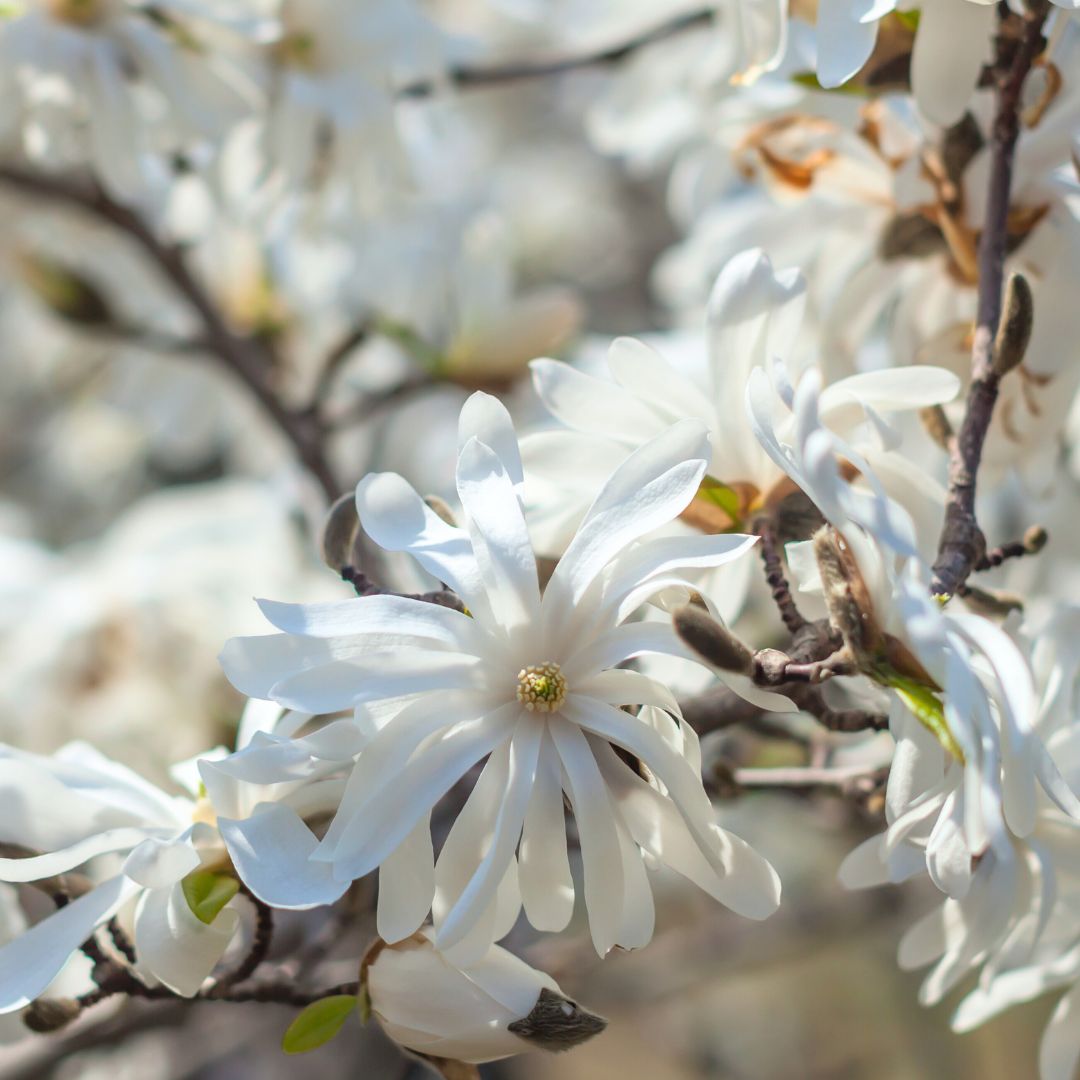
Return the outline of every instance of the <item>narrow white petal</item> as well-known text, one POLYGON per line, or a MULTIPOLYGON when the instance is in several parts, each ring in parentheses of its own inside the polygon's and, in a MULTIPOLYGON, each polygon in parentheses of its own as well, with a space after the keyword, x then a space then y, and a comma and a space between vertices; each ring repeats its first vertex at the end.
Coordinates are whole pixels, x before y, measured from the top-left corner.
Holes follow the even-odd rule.
POLYGON ((429 572, 456 592, 474 614, 482 618, 490 613, 468 533, 446 523, 428 507, 408 482, 395 473, 369 474, 357 485, 356 502, 361 525, 374 542, 387 550, 408 552, 429 572))
POLYGON ((343 834, 355 819, 361 815, 369 800, 380 797, 385 789, 394 785, 409 759, 427 739, 458 724, 476 721, 488 711, 485 702, 475 694, 456 692, 440 696, 438 708, 432 708, 431 701, 425 698, 411 702, 389 720, 365 748, 351 772, 340 807, 321 844, 321 851, 331 858, 343 834))
POLYGON ((585 697, 569 695, 565 714, 588 731, 600 736, 636 755, 667 789, 691 830, 704 855, 720 873, 724 873, 724 864, 712 825, 713 811, 700 779, 685 759, 673 749, 657 731, 620 710, 585 697))
POLYGON ((131 849, 146 839, 146 830, 131 828, 121 828, 106 831, 86 838, 63 850, 26 858, 0 858, 0 881, 15 882, 31 882, 70 870, 100 854, 131 849))
POLYGON ((489 394, 478 391, 472 394, 465 402, 459 415, 458 430, 458 452, 474 437, 493 450, 507 471, 513 484, 521 484, 524 479, 520 450, 510 414, 499 399, 489 394))
POLYGON ((59 973, 70 957, 91 935, 96 927, 107 921, 140 887, 120 875, 105 882, 44 919, 0 949, 0 1014, 23 1008, 42 993, 59 973))
POLYGON ((135 947, 140 970, 150 973, 163 984, 184 997, 193 997, 221 958, 233 937, 239 924, 239 914, 229 907, 224 908, 209 926, 198 919, 191 910, 185 897, 182 886, 178 883, 170 888, 148 890, 141 899, 135 917, 135 947))
POLYGON ((569 795, 578 829, 584 872, 584 894, 592 940, 598 954, 604 957, 618 942, 618 934, 623 924, 624 886, 621 850, 613 810, 604 781, 585 737, 573 724, 559 717, 553 717, 548 726, 565 771, 569 795))
POLYGON ((416 931, 426 919, 431 906, 435 886, 434 873, 434 857, 430 827, 430 815, 426 813, 396 849, 383 862, 379 871, 379 887, 377 909, 377 932, 384 941, 392 943, 402 940, 416 931))
POLYGON ((542 358, 530 364, 535 390, 546 408, 567 427, 584 433, 602 435, 623 444, 635 445, 662 432, 670 422, 669 418, 636 395, 607 380, 588 375, 562 362, 542 358))
POLYGON ((996 17, 993 4, 949 0, 933 0, 922 7, 911 60, 911 81, 913 93, 921 111, 936 124, 950 125, 960 118, 971 99, 982 67, 992 56, 991 40, 996 17))
POLYGON ((310 859, 319 842, 293 809, 273 803, 260 806, 252 816, 243 820, 219 819, 218 826, 237 873, 254 895, 272 907, 295 910, 304 910, 334 903, 345 893, 349 883, 335 879, 330 865, 310 859))
POLYGON ((509 628, 535 623, 539 617, 540 595, 536 562, 521 506, 510 477, 494 452, 474 438, 460 451, 457 469, 457 488, 466 517, 475 557, 493 615, 498 625, 509 628))
POLYGON ((698 488, 709 452, 703 426, 694 421, 683 421, 636 450, 609 479, 590 508, 576 535, 559 562, 549 582, 544 598, 545 611, 556 610, 568 616, 602 568, 634 540, 672 520, 688 505, 698 488))
POLYGON ((524 823, 519 853, 519 878, 523 904, 529 921, 538 931, 557 932, 564 930, 572 917, 575 893, 567 851, 563 797, 559 760, 550 735, 545 730, 537 768, 536 778, 524 823))
POLYGON ((450 948, 459 943, 472 927, 475 918, 490 902, 516 850, 535 778, 543 726, 534 716, 526 715, 519 721, 510 745, 506 786, 495 822, 491 841, 480 863, 437 927, 436 943, 439 948, 450 948))
POLYGON ((341 880, 356 879, 371 871, 400 843, 431 808, 470 768, 509 736, 511 724, 520 707, 516 703, 477 720, 466 722, 437 739, 402 770, 391 787, 381 793, 378 800, 368 805, 365 813, 352 819, 344 829, 333 853, 335 872, 341 880))

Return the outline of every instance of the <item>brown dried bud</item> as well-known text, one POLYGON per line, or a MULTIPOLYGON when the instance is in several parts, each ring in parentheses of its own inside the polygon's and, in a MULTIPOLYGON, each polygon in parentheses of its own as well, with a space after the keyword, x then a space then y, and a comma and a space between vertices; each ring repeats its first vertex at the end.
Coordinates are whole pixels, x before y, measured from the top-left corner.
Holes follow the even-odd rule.
POLYGON ((694 605, 688 605, 675 612, 673 619, 674 628, 682 640, 709 663, 720 670, 749 675, 753 672, 753 655, 750 649, 724 626, 703 609, 694 605))
POLYGON ((321 541, 322 558, 331 569, 340 574, 349 567, 355 567, 355 541, 360 527, 353 493, 347 493, 337 499, 327 513, 323 526, 321 541))
POLYGON ((843 639, 845 644, 857 660, 874 659, 882 652, 883 638, 874 613, 871 598, 853 556, 842 535, 827 526, 817 532, 813 538, 814 550, 820 572, 830 623, 843 639))
POLYGON ((21 1015, 26 1027, 35 1033, 46 1034, 60 1030, 76 1018, 81 1013, 81 1006, 76 1000, 69 998, 41 998, 31 1003, 21 1015))
POLYGON ((924 428, 936 444, 943 449, 948 449, 950 441, 954 434, 952 426, 942 407, 938 405, 923 408, 919 412, 919 416, 924 428))
POLYGON ((532 1011, 525 1017, 508 1025, 508 1030, 536 1046, 549 1051, 565 1051, 573 1048, 605 1030, 608 1021, 585 1010, 575 1002, 547 988, 543 988, 532 1011))
POLYGON ((1035 525, 1028 528, 1025 533, 1023 539, 1023 544, 1025 551, 1029 554, 1037 554, 1044 548, 1048 541, 1048 532, 1043 526, 1035 525))
POLYGON ((60 262, 38 255, 27 253, 19 259, 23 282, 54 314, 68 321, 84 326, 104 326, 113 322, 112 310, 104 296, 94 284, 60 262))
POLYGON ((1022 274, 1013 273, 1006 286, 1002 315, 993 346, 993 372, 1001 378, 1022 363, 1027 350, 1033 328, 1034 306, 1030 285, 1022 274))

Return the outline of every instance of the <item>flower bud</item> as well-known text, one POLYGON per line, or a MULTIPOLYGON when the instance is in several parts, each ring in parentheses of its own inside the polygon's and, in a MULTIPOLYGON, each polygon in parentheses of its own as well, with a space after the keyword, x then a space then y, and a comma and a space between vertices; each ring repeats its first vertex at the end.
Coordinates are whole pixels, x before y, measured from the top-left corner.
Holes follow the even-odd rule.
POLYGON ((66 1026, 79 1015, 81 1008, 78 1002, 69 998, 39 998, 30 1004, 23 1014, 23 1022, 28 1029, 36 1033, 49 1033, 57 1031, 66 1026))
POLYGON ((113 321, 109 303, 95 285, 75 271, 44 256, 27 253, 19 260, 23 282, 54 314, 70 322, 85 326, 104 326, 113 321))
POLYGON ((585 1011, 563 995, 553 979, 496 945, 478 962, 463 969, 454 965, 434 946, 430 926, 403 941, 376 949, 366 963, 364 975, 369 1006, 388 1036, 403 1047, 424 1056, 462 1061, 477 1064, 510 1056, 535 1048, 554 1050, 570 1049, 603 1030, 607 1022, 585 1011))

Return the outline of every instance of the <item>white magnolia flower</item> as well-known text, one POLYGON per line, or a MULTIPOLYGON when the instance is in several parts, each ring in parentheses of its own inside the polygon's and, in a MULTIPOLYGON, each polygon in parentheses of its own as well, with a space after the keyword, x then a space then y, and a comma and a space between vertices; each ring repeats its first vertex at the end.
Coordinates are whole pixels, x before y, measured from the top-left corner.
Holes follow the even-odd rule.
MULTIPOLYGON (((103 182, 120 197, 132 197, 144 189, 146 179, 139 155, 155 146, 176 149, 193 136, 221 138, 228 124, 256 100, 254 87, 223 54, 197 39, 198 21, 191 18, 195 6, 182 0, 171 0, 151 6, 135 0, 17 0, 0 13, 0 91, 25 111, 23 147, 32 158, 57 165, 88 157, 103 182), (151 109, 141 97, 148 89, 155 104, 151 109)), ((196 12, 209 24, 209 9, 196 12)))
MULTIPOLYGON (((653 902, 642 856, 664 862, 740 913, 762 919, 777 907, 779 883, 772 868, 744 842, 717 827, 700 779, 697 742, 667 688, 619 664, 644 652, 685 654, 669 624, 632 622, 631 617, 653 594, 684 582, 686 568, 718 565, 746 553, 753 539, 737 536, 640 539, 685 509, 705 473, 703 426, 687 421, 657 435, 624 461, 602 488, 542 593, 520 499, 522 464, 508 413, 495 399, 476 393, 462 411, 457 478, 465 525, 458 529, 439 518, 400 476, 371 474, 356 489, 361 525, 386 550, 405 552, 459 595, 469 614, 395 595, 308 606, 263 603, 264 614, 284 633, 229 642, 221 658, 227 674, 242 692, 317 714, 355 708, 354 728, 365 738, 336 816, 318 846, 311 835, 289 853, 290 882, 297 873, 296 854, 311 846, 310 876, 330 874, 340 887, 380 866, 379 933, 388 941, 413 933, 433 908, 437 944, 458 959, 474 958, 509 930, 521 906, 537 929, 561 930, 571 918, 574 896, 563 819, 563 791, 573 808, 582 847, 585 900, 594 944, 601 955, 615 945, 642 946, 653 934, 653 902), (434 865, 428 819, 434 804, 484 757, 488 758, 434 865), (632 769, 615 747, 642 763, 632 769), (643 706, 636 717, 619 706, 643 706)), ((237 867, 275 860, 274 846, 254 841, 237 867)), ((314 768, 302 747, 296 769, 314 768)), ((236 829, 258 828, 259 813, 236 829)))
POLYGON ((429 927, 397 943, 380 948, 366 970, 366 988, 372 1012, 390 1038, 410 1050, 428 1056, 477 1063, 496 1060, 536 1048, 567 1049, 602 1031, 605 1023, 566 998, 552 978, 495 944, 481 958, 465 967, 455 965, 434 945, 434 931, 429 927))
POLYGON ((194 995, 228 947, 239 923, 239 913, 227 906, 208 924, 198 919, 185 897, 183 880, 195 870, 221 865, 224 851, 214 829, 201 820, 194 800, 170 796, 84 744, 72 743, 48 758, 0 748, 0 796, 6 809, 0 827, 0 840, 44 854, 0 860, 0 882, 34 882, 91 863, 93 887, 0 948, 0 1013, 19 1009, 40 995, 93 932, 116 915, 132 933, 140 974, 186 996, 194 995))
POLYGON ((1065 813, 1080 819, 1080 804, 1051 759, 1037 730, 1038 703, 1030 667, 1007 633, 984 617, 944 608, 928 594, 929 566, 920 556, 920 532, 908 513, 888 496, 866 459, 822 424, 817 412, 820 380, 812 370, 793 389, 776 369, 777 390, 763 370, 754 372, 747 389, 748 405, 757 436, 770 455, 815 503, 836 533, 837 570, 828 570, 816 545, 821 576, 809 565, 804 545, 791 561, 802 570, 802 585, 835 593, 840 575, 859 612, 845 615, 846 598, 829 605, 830 616, 862 673, 887 691, 890 699, 890 729, 897 742, 886 799, 887 832, 862 844, 846 861, 840 876, 851 888, 906 879, 925 867, 937 886, 952 897, 963 898, 970 887, 975 859, 992 848, 1007 859, 1010 837, 1027 837, 1035 827, 1040 789, 1065 813), (841 463, 859 470, 856 482, 844 479, 841 463))
MULTIPOLYGON (((922 1001, 933 1005, 970 970, 980 968, 977 986, 962 1000, 951 1021, 955 1031, 968 1031, 1018 1003, 1029 1001, 1049 991, 1067 988, 1044 1033, 1040 1054, 1041 1080, 1071 1080, 1080 1061, 1080 1033, 1076 1032, 1075 1011, 1080 1000, 1080 823, 1063 815, 1044 798, 1032 833, 1003 853, 991 852, 976 868, 969 893, 959 906, 951 899, 910 928, 901 943, 899 958, 902 966, 915 967, 937 960, 923 987, 922 1001)), ((1018 647, 1030 649, 1039 693, 1039 728, 1048 735, 1047 748, 1067 781, 1075 787, 1080 777, 1080 729, 1076 725, 1077 650, 1076 645, 1077 609, 1063 606, 1039 626, 1026 627, 1017 638, 1018 647)))
POLYGON ((278 31, 270 52, 272 86, 265 135, 269 160, 288 190, 310 187, 317 173, 344 178, 361 201, 399 186, 408 179, 408 162, 399 139, 394 97, 395 88, 412 78, 437 78, 446 67, 445 44, 442 33, 429 21, 416 0, 361 0, 345 10, 333 0, 281 0, 278 31))
MULTIPOLYGON (((542 431, 525 438, 523 448, 531 495, 540 524, 536 534, 541 549, 560 551, 604 475, 644 442, 677 420, 691 418, 707 425, 710 447, 704 489, 682 516, 685 523, 706 532, 748 527, 756 516, 791 492, 790 480, 784 470, 756 440, 740 404, 749 375, 776 356, 788 357, 797 351, 806 286, 798 271, 775 272, 763 252, 751 250, 735 256, 720 273, 710 301, 706 363, 676 367, 644 343, 627 338, 617 339, 607 357, 611 380, 588 375, 566 364, 547 359, 533 362, 534 385, 543 403, 567 430, 542 431), (715 489, 725 488, 725 500, 716 501, 715 489)), ((960 382, 949 372, 927 367, 868 372, 840 380, 822 391, 817 409, 822 422, 851 438, 862 451, 883 464, 888 479, 917 499, 924 479, 898 455, 881 451, 882 413, 915 409, 951 399, 960 382)), ((737 564, 731 571, 702 580, 701 589, 717 599, 726 615, 736 613, 748 583, 732 576, 744 568, 737 564)))

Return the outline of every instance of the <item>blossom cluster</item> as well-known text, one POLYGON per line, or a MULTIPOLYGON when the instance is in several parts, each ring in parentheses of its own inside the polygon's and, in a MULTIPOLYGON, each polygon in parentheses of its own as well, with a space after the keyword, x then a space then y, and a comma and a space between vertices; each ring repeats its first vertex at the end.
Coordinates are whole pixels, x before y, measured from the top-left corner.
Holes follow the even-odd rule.
MULTIPOLYGON (((1080 1066, 1080 721, 1077 562, 1069 548, 1080 428, 1080 32, 1069 0, 1008 6, 956 0, 911 5, 715 0, 657 25, 631 4, 390 0, 23 0, 0 6, 0 191, 43 195, 57 219, 15 213, 4 263, 27 289, 0 302, 0 333, 43 326, 39 381, 74 379, 69 335, 127 350, 99 422, 128 439, 99 470, 58 419, 28 457, 85 511, 127 504, 165 457, 249 475, 203 507, 157 495, 158 535, 129 524, 90 562, 3 540, 0 633, 23 675, 0 674, 0 701, 42 702, 49 732, 0 744, 0 1012, 53 1031, 109 997, 269 1000, 307 1006, 283 1040, 290 1052, 321 1046, 356 1012, 435 1068, 580 1045, 605 1025, 513 950, 559 935, 587 935, 598 958, 651 944, 673 879, 715 901, 720 919, 768 920, 782 904, 769 833, 730 820, 725 804, 778 771, 724 755, 729 729, 759 727, 808 750, 799 788, 854 775, 876 828, 833 869, 850 890, 926 879, 941 901, 900 939, 900 967, 929 969, 919 996, 929 1006, 965 986, 951 1022, 961 1032, 1046 991, 1064 989, 1038 1056, 1042 1080, 1069 1080, 1080 1066), (173 683, 182 644, 212 638, 240 723, 223 738, 213 720, 216 670, 185 686, 160 783, 124 765, 130 676, 96 648, 118 622, 173 683), (354 979, 307 995, 285 980, 250 989, 270 957, 274 912, 354 911, 370 896, 374 943, 348 958, 354 979), (671 244, 646 269, 665 327, 639 336, 581 335, 588 304, 626 282, 633 211, 611 177, 617 160, 643 185, 662 179, 671 244), (573 117, 539 150, 472 94, 613 62, 613 71, 549 101, 573 117), (265 413, 184 362, 189 353, 214 357, 265 413), (328 574, 311 569, 305 545, 318 522, 328 574), (300 600, 236 601, 251 590, 300 600)), ((35 390, 12 375, 11 424, 35 390)))

